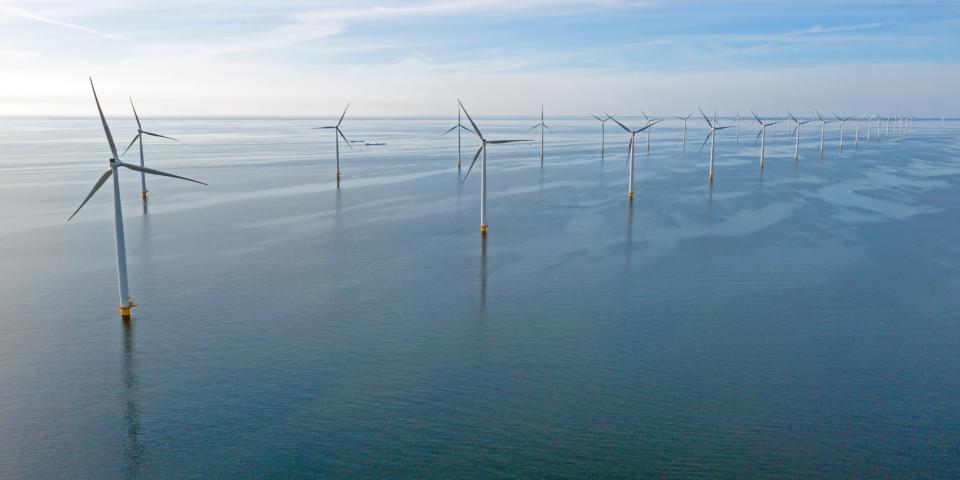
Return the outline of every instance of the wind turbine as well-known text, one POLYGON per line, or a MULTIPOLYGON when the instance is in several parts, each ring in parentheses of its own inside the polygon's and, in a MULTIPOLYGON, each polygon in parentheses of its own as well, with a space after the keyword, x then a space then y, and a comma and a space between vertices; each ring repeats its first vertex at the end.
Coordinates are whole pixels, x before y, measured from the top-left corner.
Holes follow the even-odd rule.
POLYGON ((458 120, 457 124, 442 134, 442 135, 446 135, 452 131, 457 130, 458 144, 458 158, 457 165, 458 173, 461 169, 461 158, 462 154, 461 143, 461 133, 463 129, 471 133, 475 133, 473 131, 466 127, 461 123, 461 109, 458 104, 458 120))
MULTIPOLYGON (((761 148, 760 151, 760 168, 762 172, 764 166, 765 144, 765 138, 766 128, 775 125, 779 122, 775 121, 768 123, 764 123, 756 113, 751 110, 751 112, 758 123, 760 128, 757 137, 760 141, 761 148)), ((756 145, 756 138, 755 143, 756 145)))
POLYGON ((466 173, 461 181, 461 185, 467 178, 478 158, 482 153, 481 170, 481 183, 480 188, 481 192, 480 213, 480 229, 481 235, 486 235, 488 227, 486 217, 486 153, 488 144, 501 144, 521 142, 528 142, 531 140, 488 140, 483 136, 481 131, 472 119, 460 100, 458 100, 460 107, 466 115, 473 128, 474 133, 479 137, 482 143, 475 155, 466 173))
MULTIPOLYGON (((124 156, 134 143, 139 141, 140 159, 140 167, 144 167, 143 135, 147 135, 177 141, 174 138, 143 130, 131 96, 130 101, 138 127, 138 132, 123 153, 124 156)), ((142 170, 140 173, 141 179, 141 195, 144 200, 146 200, 148 192, 145 180, 145 174, 142 170)))
POLYGON ((740 110, 738 107, 737 112, 737 143, 740 143, 740 110))
POLYGON ((81 209, 111 176, 113 177, 114 209, 120 306, 119 306, 121 317, 126 318, 130 317, 130 310, 137 305, 129 295, 127 276, 124 234, 118 168, 123 167, 143 173, 175 178, 205 185, 207 184, 188 178, 148 168, 120 162, 116 146, 101 107, 91 78, 90 83, 107 140, 110 156, 108 170, 102 174, 92 189, 80 205, 68 219, 68 222, 74 218, 81 209))
POLYGON ((631 130, 612 116, 607 116, 615 122, 630 134, 630 140, 628 144, 628 176, 627 195, 629 199, 633 199, 634 170, 635 135, 648 129, 660 122, 662 120, 656 120, 652 122, 648 122, 644 127, 636 130, 631 130))
MULTIPOLYGON (((651 133, 652 129, 647 129, 646 148, 648 152, 650 151, 651 139, 651 133)), ((652 120, 641 110, 641 112, 648 125, 652 126, 654 124, 652 120)), ((657 120, 656 123, 660 123, 658 122, 662 120, 657 120)))
POLYGON ((795 162, 799 157, 799 152, 800 136, 803 125, 812 121, 808 120, 800 120, 795 117, 787 109, 787 114, 796 125, 795 130, 796 137, 795 154, 795 162))
POLYGON ((608 114, 607 118, 601 118, 595 114, 591 114, 592 117, 601 122, 601 159, 603 159, 605 152, 605 122, 611 119, 608 114))
POLYGON ((839 148, 842 153, 843 148, 844 138, 845 122, 850 120, 850 117, 842 118, 834 113, 834 117, 840 122, 840 141, 839 148))
POLYGON ((687 122, 689 118, 693 115, 693 112, 684 117, 676 116, 676 118, 683 121, 683 132, 682 137, 683 147, 685 151, 685 149, 687 133, 687 122))
POLYGON ((544 116, 543 105, 541 105, 541 113, 540 122, 530 127, 527 131, 533 130, 535 128, 540 127, 541 139, 541 150, 540 154, 541 166, 544 161, 544 129, 552 130, 545 124, 544 120, 544 116))
POLYGON ((713 168, 715 153, 715 147, 716 131, 721 129, 730 128, 730 126, 726 126, 720 127, 716 119, 716 113, 712 122, 705 114, 699 106, 698 109, 707 124, 709 128, 708 134, 701 146, 701 151, 706 142, 712 139, 711 144, 711 148, 708 167, 708 180, 711 184, 714 177, 713 172, 713 168))
POLYGON ((816 111, 820 124, 820 152, 822 156, 824 144, 824 135, 825 125, 831 122, 824 119, 818 111, 816 111))
POLYGON ((332 126, 314 127, 311 129, 333 129, 335 132, 336 156, 336 176, 339 186, 339 180, 341 176, 339 152, 339 139, 342 137, 348 147, 352 150, 352 146, 349 140, 345 137, 340 128, 341 124, 350 105, 349 102, 340 118, 336 124, 332 126))

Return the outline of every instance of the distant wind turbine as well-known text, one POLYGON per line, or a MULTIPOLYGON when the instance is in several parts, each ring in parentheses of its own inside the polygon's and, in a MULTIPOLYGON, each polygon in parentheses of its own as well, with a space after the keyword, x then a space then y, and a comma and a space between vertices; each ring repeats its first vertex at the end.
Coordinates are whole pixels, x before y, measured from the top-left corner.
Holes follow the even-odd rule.
POLYGON ((634 155, 635 149, 635 135, 649 129, 661 121, 662 120, 656 120, 652 122, 648 122, 644 127, 636 130, 631 130, 615 118, 609 115, 607 116, 630 134, 630 140, 628 144, 628 174, 627 195, 629 199, 633 198, 634 173, 635 167, 634 155))
MULTIPOLYGON (((142 126, 132 100, 130 97, 131 108, 132 107, 138 127, 138 132, 123 153, 124 156, 133 145, 133 144, 139 141, 140 159, 140 167, 144 167, 143 135, 147 135, 177 141, 177 140, 171 137, 149 132, 142 129, 142 126)), ((140 173, 141 179, 141 195, 143 199, 147 198, 148 191, 146 187, 145 174, 142 170, 140 173)))
POLYGON ((101 107, 91 78, 90 83, 106 137, 111 157, 109 161, 109 169, 103 173, 80 205, 68 219, 68 223, 83 207, 111 176, 113 177, 114 211, 120 303, 119 307, 121 316, 127 319, 130 315, 130 310, 137 305, 129 295, 127 277, 125 244, 119 180, 117 168, 122 167, 144 173, 180 179, 204 185, 207 184, 192 179, 148 168, 120 162, 116 146, 101 107))
POLYGON ((342 137, 348 147, 352 150, 352 146, 349 140, 344 135, 340 127, 340 126, 350 105, 349 102, 340 118, 336 124, 332 126, 314 127, 312 129, 333 129, 335 132, 336 156, 336 177, 339 186, 339 180, 341 176, 339 152, 339 139, 342 137))
POLYGON ((834 117, 840 122, 840 141, 839 148, 842 153, 842 149, 843 151, 844 138, 845 122, 851 119, 848 117, 842 118, 834 113, 834 117))
POLYGON ((462 154, 461 141, 461 132, 465 130, 471 133, 475 133, 473 131, 466 127, 461 123, 461 109, 458 103, 458 119, 457 124, 442 134, 445 135, 452 131, 457 130, 458 145, 458 158, 457 165, 458 173, 461 169, 461 158, 462 154))
POLYGON ((544 161, 544 129, 551 130, 550 127, 545 124, 544 120, 544 116, 543 105, 541 105, 541 111, 540 122, 534 125, 527 130, 528 131, 532 130, 540 126, 541 143, 540 160, 542 165, 544 161))
POLYGON ((740 128, 741 118, 739 113, 739 109, 736 109, 736 141, 739 142, 740 132, 740 128))
POLYGON ((610 120, 610 117, 602 118, 594 114, 591 114, 592 117, 601 122, 601 159, 603 159, 605 154, 605 123, 610 120))
POLYGON ((716 131, 728 128, 731 126, 719 126, 715 114, 712 122, 703 112, 699 106, 698 109, 707 124, 709 128, 708 134, 701 146, 701 151, 706 143, 712 139, 708 168, 708 181, 712 183, 714 177, 713 168, 714 163, 716 131))
POLYGON ((687 122, 694 112, 691 113, 684 117, 676 116, 676 118, 683 121, 683 130, 682 137, 683 147, 685 151, 687 132, 687 122))
POLYGON ((473 167, 477 160, 482 154, 481 169, 481 183, 480 188, 481 192, 480 213, 480 229, 481 235, 486 235, 488 227, 486 216, 486 153, 488 144, 501 144, 521 142, 528 142, 531 140, 490 140, 486 139, 465 108, 462 103, 458 100, 460 107, 468 118, 468 120, 473 128, 473 132, 478 136, 482 143, 475 155, 466 173, 461 181, 461 185, 467 179, 473 167))
POLYGON ((788 110, 787 113, 790 118, 796 125, 794 132, 796 136, 795 153, 795 160, 799 160, 799 153, 800 137, 803 125, 812 121, 798 119, 794 116, 788 110))
MULTIPOLYGON (((760 168, 762 172, 765 163, 764 159, 765 153, 765 140, 766 128, 775 125, 779 122, 776 121, 765 123, 760 118, 756 113, 751 110, 751 112, 758 123, 759 129, 757 136, 760 142, 760 168)), ((755 143, 756 145, 756 138, 755 143)))
MULTIPOLYGON (((650 151, 651 141, 651 135, 652 129, 647 129, 646 148, 648 152, 650 151)), ((656 123, 658 123, 662 120, 657 120, 653 124, 653 119, 649 118, 641 109, 641 112, 647 124, 651 126, 656 123)))
POLYGON ((831 122, 824 119, 818 111, 816 111, 820 124, 820 152, 822 156, 824 145, 824 132, 826 123, 827 124, 831 122))

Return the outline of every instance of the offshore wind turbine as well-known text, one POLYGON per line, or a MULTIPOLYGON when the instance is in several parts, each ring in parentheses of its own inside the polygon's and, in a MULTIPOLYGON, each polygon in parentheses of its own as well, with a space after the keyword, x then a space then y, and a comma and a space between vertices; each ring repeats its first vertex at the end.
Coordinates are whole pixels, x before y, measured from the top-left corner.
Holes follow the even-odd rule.
MULTIPOLYGON (((751 112, 759 125, 759 131, 757 137, 760 141, 760 168, 762 172, 765 163, 764 161, 765 151, 765 138, 766 128, 775 125, 779 122, 776 121, 765 123, 760 118, 756 113, 751 110, 751 112)), ((755 142, 756 145, 756 138, 755 142)))
POLYGON ((605 118, 601 118, 595 114, 591 114, 592 117, 601 122, 601 159, 605 158, 604 157, 605 151, 605 123, 611 119, 609 115, 605 118))
POLYGON ((798 119, 791 114, 788 109, 787 114, 796 125, 794 132, 796 136, 795 153, 795 161, 799 159, 799 154, 800 136, 803 125, 812 121, 808 120, 802 120, 798 119))
POLYGON ((475 133, 473 131, 466 127, 461 123, 461 109, 458 104, 458 119, 457 124, 442 134, 442 135, 446 135, 452 131, 457 130, 458 145, 458 158, 457 165, 458 173, 461 169, 461 158, 462 154, 461 141, 461 133, 463 129, 471 133, 475 133))
POLYGON ((845 122, 851 119, 848 117, 842 118, 834 113, 834 117, 840 122, 840 139, 839 148, 841 152, 843 150, 845 122))
MULTIPOLYGON (((646 148, 648 152, 650 151, 651 139, 651 133, 652 129, 647 129, 646 148)), ((652 126, 651 122, 653 122, 641 109, 641 112, 648 125, 652 126)), ((658 123, 662 120, 657 120, 656 123, 658 123)))
POLYGON ((632 199, 633 197, 634 174, 635 166, 634 156, 635 148, 635 135, 649 129, 661 121, 662 120, 656 120, 652 122, 648 122, 645 126, 639 129, 635 130, 630 129, 613 117, 608 115, 608 117, 615 122, 630 134, 630 140, 628 144, 628 176, 627 193, 628 199, 632 199))
POLYGON ((544 159, 544 129, 551 130, 545 123, 544 120, 544 114, 543 105, 541 105, 541 111, 540 122, 530 127, 527 131, 533 130, 535 128, 540 127, 541 140, 541 144, 540 159, 542 166, 544 159))
POLYGON ((352 150, 352 146, 349 140, 344 135, 340 127, 347 111, 350 105, 349 102, 340 118, 336 124, 332 126, 312 127, 312 129, 333 129, 335 133, 336 155, 336 178, 339 186, 339 180, 341 176, 339 152, 339 139, 342 137, 348 147, 352 150))
POLYGON ((685 151, 687 132, 687 122, 689 118, 693 115, 693 111, 691 113, 684 117, 676 116, 676 118, 682 120, 683 122, 683 130, 682 137, 683 147, 685 151))
POLYGON ((739 109, 736 109, 736 141, 739 142, 740 132, 740 126, 741 118, 739 113, 739 109))
MULTIPOLYGON (((177 141, 176 139, 163 135, 146 131, 142 129, 142 125, 139 118, 131 97, 130 101, 137 124, 138 128, 137 133, 128 146, 124 151, 122 155, 125 155, 129 149, 133 146, 133 144, 139 141, 140 159, 140 167, 144 167, 143 135, 147 135, 177 141)), ((145 180, 145 174, 142 170, 140 173, 141 181, 141 197, 146 200, 148 192, 145 180)))
POLYGON ((488 144, 501 144, 521 142, 528 142, 531 140, 490 140, 486 139, 461 102, 458 100, 460 107, 473 128, 473 132, 477 135, 482 142, 461 182, 465 182, 478 158, 482 153, 481 169, 480 198, 480 229, 481 235, 486 235, 488 227, 486 216, 486 153, 488 144))
POLYGON ((701 150, 708 140, 712 140, 708 168, 708 180, 711 184, 714 177, 713 170, 715 151, 715 147, 716 131, 727 128, 731 126, 719 126, 715 115, 713 121, 712 121, 705 115, 699 106, 698 109, 707 124, 709 128, 708 134, 701 146, 701 150))
POLYGON ((824 145, 824 135, 825 125, 831 122, 824 119, 818 111, 816 111, 820 124, 820 152, 822 156, 824 145))
POLYGON ((83 207, 111 176, 113 177, 113 191, 115 228, 120 305, 119 306, 121 317, 126 318, 130 317, 130 310, 137 305, 130 296, 128 287, 123 222, 118 168, 122 167, 143 173, 180 179, 205 185, 205 183, 188 178, 148 168, 125 163, 119 160, 118 152, 112 135, 102 110, 91 78, 90 83, 109 148, 110 157, 109 167, 101 176, 80 205, 66 221, 71 221, 83 207))
POLYGON ((859 142, 859 138, 860 124, 863 117, 857 117, 856 120, 855 141, 855 146, 858 146, 859 142))

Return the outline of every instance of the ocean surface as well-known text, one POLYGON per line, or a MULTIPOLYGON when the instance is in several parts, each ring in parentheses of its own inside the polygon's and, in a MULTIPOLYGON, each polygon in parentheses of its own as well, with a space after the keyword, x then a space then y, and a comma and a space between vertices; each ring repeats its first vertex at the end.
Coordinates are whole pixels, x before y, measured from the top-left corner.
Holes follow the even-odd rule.
MULTIPOLYGON (((669 120, 637 138, 635 198, 626 199, 626 133, 608 121, 603 158, 600 123, 587 116, 547 119, 545 161, 539 162, 539 132, 527 132, 531 118, 476 118, 488 138, 534 138, 538 142, 488 147, 488 237, 479 235, 479 168, 460 184, 456 134, 440 135, 456 121, 448 118, 344 119, 346 137, 385 145, 341 144, 342 182, 336 187, 332 132, 311 129, 332 119, 157 119, 144 115, 144 128, 181 140, 147 139, 146 166, 206 181, 208 186, 148 176, 149 201, 140 200, 138 173, 120 171, 131 295, 139 304, 128 323, 119 319, 112 196, 109 182, 69 224, 66 220, 109 164, 107 145, 94 109, 88 119, 0 118, 0 478, 295 478, 954 477, 960 472, 960 121, 915 121, 913 132, 854 139, 855 123, 848 123, 842 152, 837 123, 827 125, 822 155, 816 126, 805 125, 798 161, 788 125, 771 126, 766 142, 766 167, 761 174, 753 123, 719 132, 714 185, 708 186, 704 121, 693 117, 684 148, 681 121, 669 120)), ((127 111, 105 106, 121 150, 136 132, 127 111)), ((464 134, 463 158, 469 163, 478 141, 464 134)), ((638 118, 623 116, 624 124, 639 129, 638 118)), ((124 159, 136 163, 135 147, 124 159)))

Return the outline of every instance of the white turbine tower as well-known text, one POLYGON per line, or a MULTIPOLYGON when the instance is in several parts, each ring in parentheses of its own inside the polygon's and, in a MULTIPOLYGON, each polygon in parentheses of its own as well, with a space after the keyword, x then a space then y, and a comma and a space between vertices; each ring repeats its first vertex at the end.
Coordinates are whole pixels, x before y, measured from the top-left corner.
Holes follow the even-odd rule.
POLYGON ((605 123, 611 119, 608 115, 607 118, 602 118, 594 114, 591 114, 592 117, 601 122, 601 159, 603 159, 605 154, 605 123))
MULTIPOLYGON (((147 135, 177 141, 176 139, 159 134, 150 132, 143 130, 143 129, 131 97, 130 102, 134 113, 138 128, 138 132, 125 150, 122 155, 126 154, 133 144, 139 141, 140 159, 140 166, 144 167, 143 135, 147 135)), ((145 180, 145 173, 141 171, 140 173, 141 179, 141 195, 144 200, 146 200, 148 192, 145 180)))
POLYGON ((541 144, 540 159, 542 165, 544 161, 544 129, 551 130, 550 127, 545 124, 544 117, 543 105, 541 105, 541 111, 540 122, 530 127, 527 131, 540 127, 541 140, 541 144))
POLYGON ((790 118, 796 125, 794 132, 796 136, 795 153, 795 161, 799 159, 799 153, 800 137, 803 125, 812 121, 798 119, 791 114, 788 109, 787 113, 790 118))
POLYGON ((458 144, 458 158, 457 165, 458 173, 461 169, 461 159, 462 155, 461 140, 461 133, 463 129, 471 133, 475 133, 473 131, 466 127, 461 123, 461 109, 458 103, 458 119, 457 124, 442 134, 442 135, 446 135, 452 131, 457 130, 458 144))
POLYGON ((486 139, 461 102, 458 100, 460 107, 466 115, 473 128, 474 133, 478 136, 482 143, 475 155, 466 173, 460 183, 465 182, 478 158, 482 153, 481 170, 480 195, 481 199, 480 204, 480 229, 481 235, 486 235, 488 227, 486 216, 486 153, 488 144, 502 144, 520 142, 528 142, 531 140, 490 140, 486 139))
POLYGON ((779 122, 776 121, 765 123, 760 118, 756 113, 751 110, 751 112, 758 123, 759 129, 755 143, 755 145, 758 138, 760 142, 760 168, 762 172, 765 164, 764 155, 765 157, 765 138, 766 128, 775 125, 779 122))
POLYGON ((92 189, 80 205, 68 219, 68 222, 74 218, 81 209, 111 176, 113 177, 114 211, 120 304, 119 306, 121 317, 126 318, 130 317, 130 310, 137 305, 130 296, 128 287, 123 223, 118 168, 122 167, 144 173, 175 178, 205 185, 207 184, 188 178, 148 168, 120 162, 116 146, 101 107, 91 78, 90 83, 104 131, 107 139, 110 156, 108 170, 102 174, 92 189))
POLYGON ((338 184, 341 176, 339 152, 339 139, 342 137, 348 147, 352 150, 351 142, 345 137, 340 128, 340 126, 350 105, 349 102, 340 118, 336 124, 332 126, 312 127, 312 129, 333 129, 335 133, 336 155, 336 177, 338 184))
MULTIPOLYGON (((651 127, 663 120, 658 120, 654 121, 654 120, 650 118, 641 110, 641 113, 647 123, 651 127)), ((646 140, 646 148, 649 153, 651 144, 651 135, 652 129, 646 129, 647 133, 646 140)))
POLYGON ((855 140, 855 146, 859 146, 859 138, 860 124, 863 117, 857 117, 856 121, 855 140))
POLYGON ((741 118, 739 113, 739 109, 736 109, 736 141, 739 142, 740 132, 740 128, 741 118))
POLYGON ((630 140, 628 144, 628 174, 627 195, 629 199, 633 198, 634 173, 635 167, 634 155, 635 149, 635 135, 648 129, 660 122, 662 120, 656 120, 652 122, 648 122, 644 127, 636 130, 631 130, 612 116, 608 115, 608 117, 630 134, 630 140))
POLYGON ((842 153, 844 142, 845 122, 851 119, 848 117, 842 118, 834 113, 834 117, 840 122, 840 139, 839 148, 842 153))
POLYGON ((714 163, 716 131, 728 128, 731 126, 719 126, 716 117, 716 112, 712 122, 703 112, 699 106, 698 109, 707 124, 709 128, 708 134, 700 148, 702 150, 705 144, 712 139, 708 168, 708 180, 711 184, 714 178, 713 167, 714 163))
POLYGON ((685 150, 687 134, 687 122, 694 112, 691 113, 684 117, 677 116, 675 117, 683 122, 683 128, 682 137, 683 149, 685 150))
POLYGON ((825 125, 831 122, 824 119, 818 111, 816 111, 820 124, 820 153, 822 157, 824 145, 824 135, 825 125))

